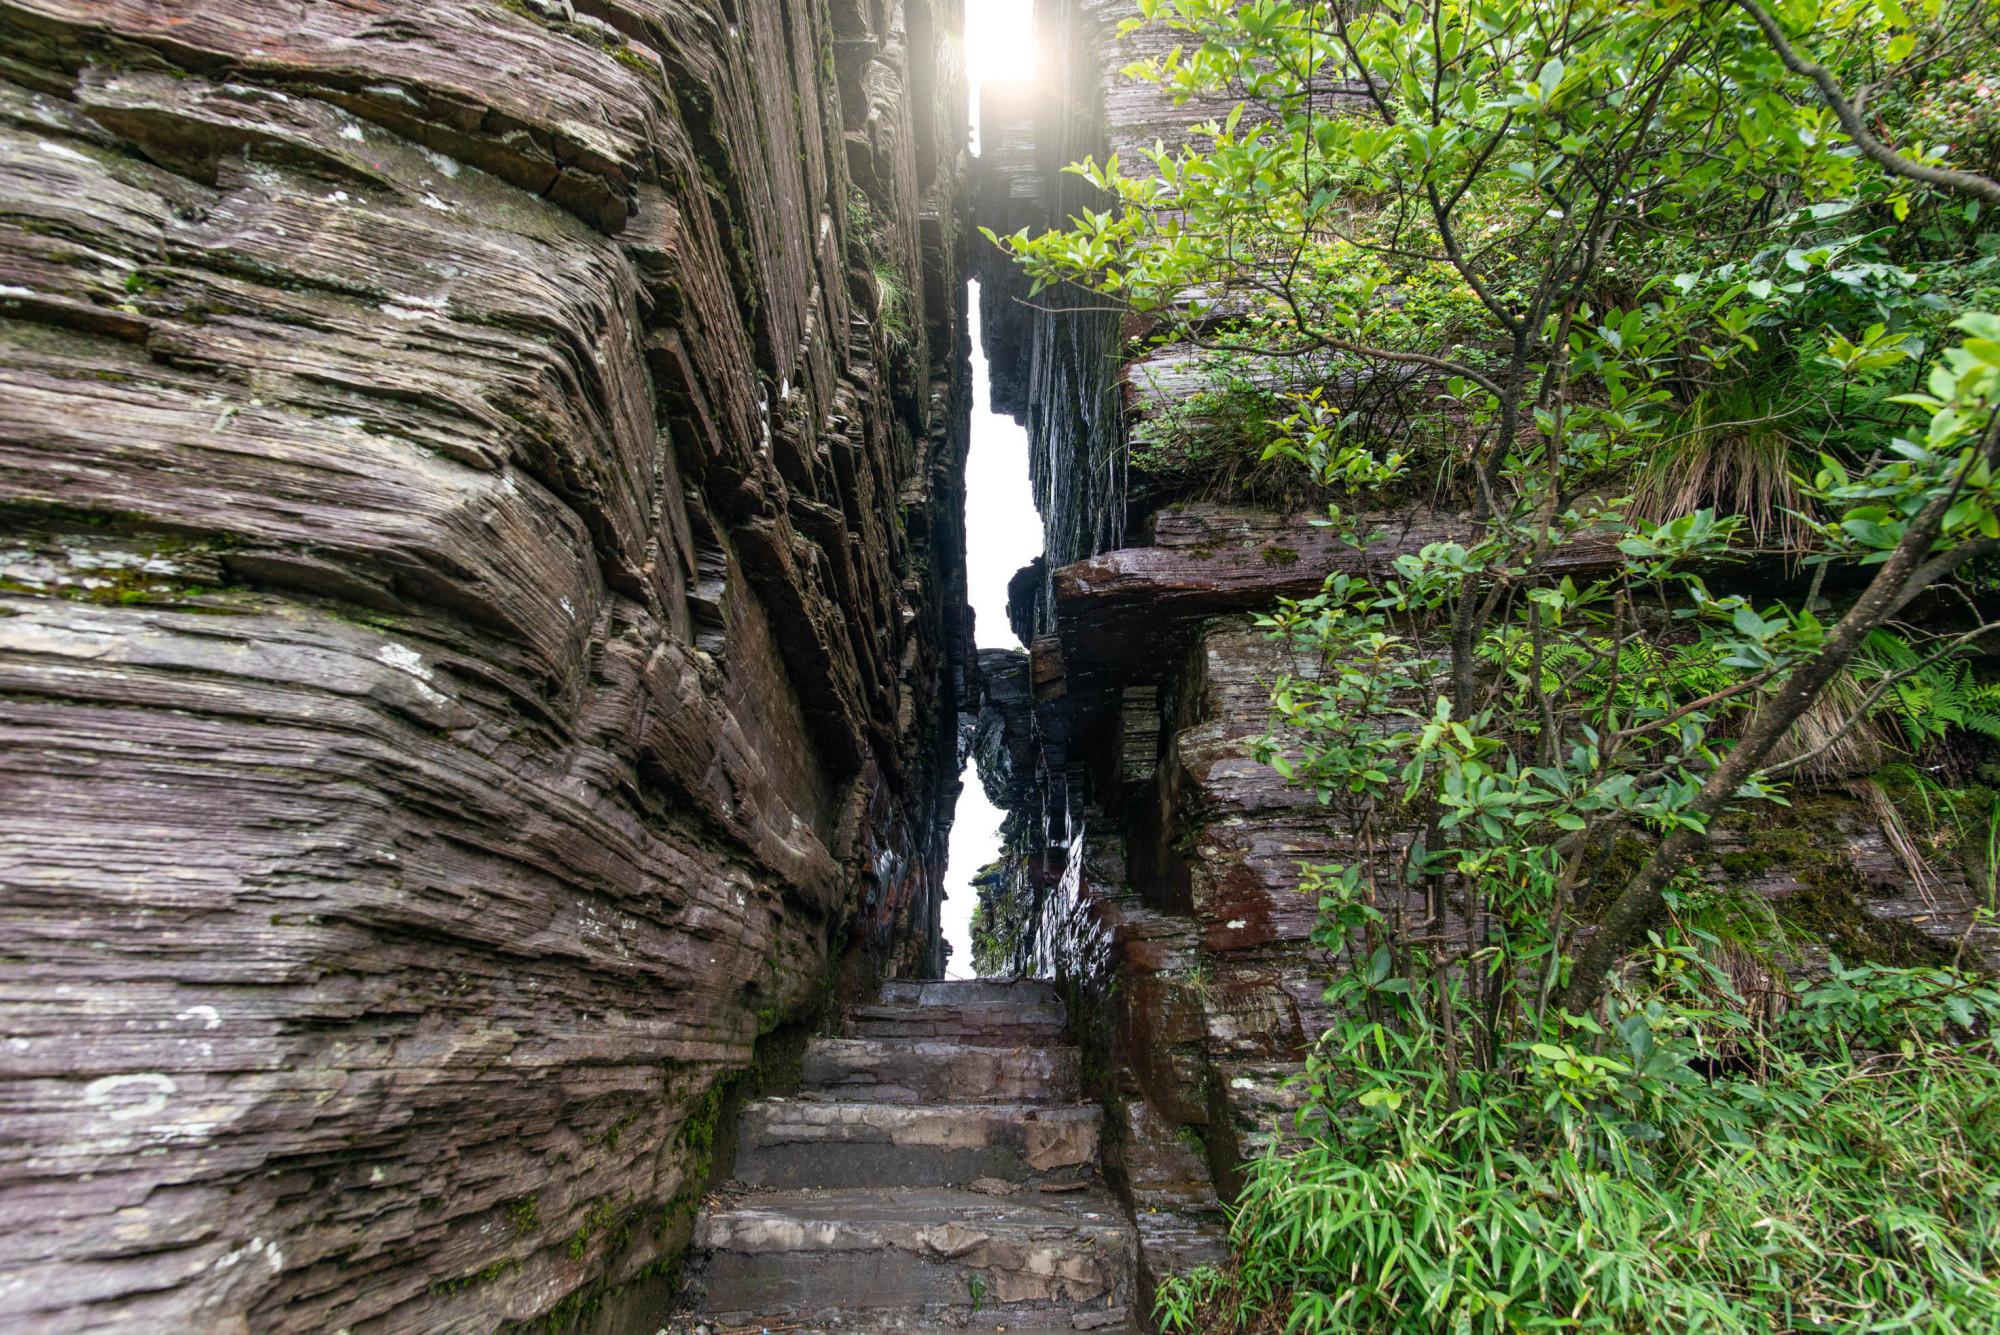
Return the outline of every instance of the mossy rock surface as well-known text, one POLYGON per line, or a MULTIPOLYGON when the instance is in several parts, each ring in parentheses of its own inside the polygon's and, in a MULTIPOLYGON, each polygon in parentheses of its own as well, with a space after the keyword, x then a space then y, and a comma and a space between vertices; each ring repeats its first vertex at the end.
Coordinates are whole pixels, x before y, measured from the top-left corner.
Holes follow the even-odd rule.
POLYGON ((1779 915, 1798 937, 1819 943, 1846 959, 1904 966, 1928 965, 1949 962, 1951 950, 1906 922, 1870 915, 1866 903, 1876 896, 1856 863, 1847 832, 1866 816, 1853 799, 1839 794, 1801 797, 1790 806, 1760 809, 1754 819, 1732 826, 1728 833, 1741 840, 1741 847, 1717 854, 1712 863, 1722 877, 1737 885, 1758 890, 1774 898, 1779 915))

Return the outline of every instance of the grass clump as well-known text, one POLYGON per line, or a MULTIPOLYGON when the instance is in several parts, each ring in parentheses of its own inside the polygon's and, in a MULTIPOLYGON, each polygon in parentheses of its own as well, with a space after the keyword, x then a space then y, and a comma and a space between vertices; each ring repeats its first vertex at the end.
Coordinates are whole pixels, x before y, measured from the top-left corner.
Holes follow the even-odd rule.
POLYGON ((1590 1022, 1524 1045, 1506 1071, 1451 1070, 1435 1027, 1411 1006, 1385 1024, 1356 1020, 1330 1034, 1308 1072, 1319 1112, 1249 1165, 1231 1227, 1237 1264, 1171 1278, 1161 1287, 1158 1314, 1165 1331, 1873 1331, 1982 1332, 2000 1329, 2000 1070, 1992 1036, 2000 988, 1950 970, 1840 965, 1764 1033, 1741 1025, 1742 1003, 1717 1004, 1725 980, 1690 949, 1659 947, 1647 987, 1620 992, 1609 1025, 1590 1022))

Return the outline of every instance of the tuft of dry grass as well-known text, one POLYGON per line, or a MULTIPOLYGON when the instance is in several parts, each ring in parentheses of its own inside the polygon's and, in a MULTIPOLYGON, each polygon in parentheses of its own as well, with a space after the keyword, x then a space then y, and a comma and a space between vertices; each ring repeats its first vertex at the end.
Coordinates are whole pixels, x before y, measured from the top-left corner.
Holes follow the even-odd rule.
POLYGON ((1860 718, 1842 730, 1861 707, 1868 692, 1867 686, 1849 673, 1836 677, 1801 715, 1789 733, 1774 747, 1769 763, 1780 764, 1808 755, 1814 756, 1795 772, 1796 779, 1815 787, 1874 772, 1897 750, 1873 717, 1860 718))
POLYGON ((1811 509, 1791 468, 1792 440, 1778 425, 1782 414, 1769 411, 1746 388, 1728 392, 1704 391, 1687 409, 1680 428, 1648 456, 1633 484, 1634 511, 1660 523, 1711 506, 1721 515, 1743 515, 1751 539, 1759 548, 1777 548, 1794 555, 1805 551, 1811 531, 1799 516, 1811 509))

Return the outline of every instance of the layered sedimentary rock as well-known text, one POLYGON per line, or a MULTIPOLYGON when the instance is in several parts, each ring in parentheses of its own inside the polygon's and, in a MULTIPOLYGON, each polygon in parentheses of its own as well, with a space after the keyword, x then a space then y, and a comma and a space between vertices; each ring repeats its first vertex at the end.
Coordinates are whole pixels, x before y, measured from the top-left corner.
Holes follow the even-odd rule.
MULTIPOLYGON (((1117 312, 1089 293, 1063 286, 1030 298, 1028 283, 999 250, 985 245, 974 251, 981 288, 981 326, 993 372, 992 403, 1028 428, 1033 495, 1044 520, 1047 571, 1099 551, 1125 545, 1124 425, 1116 377, 1123 327, 1117 312)), ((1032 84, 987 90, 982 100, 978 222, 1000 234, 1062 222, 1088 202, 1088 184, 1061 169, 1067 164, 1124 145, 1128 157, 1159 134, 1170 143, 1184 134, 1185 118, 1154 100, 1152 122, 1122 101, 1122 88, 1106 75, 1139 56, 1153 34, 1118 39, 1115 25, 1137 9, 1121 0, 1037 0, 1037 76, 1032 84), (1107 98, 1119 105, 1107 115, 1107 98)), ((1049 592, 1045 578, 1041 588, 1023 590, 1046 623, 1049 592)))
MULTIPOLYGON (((1316 591, 1329 572, 1380 573, 1397 554, 1468 533, 1469 517, 1414 507, 1367 516, 1376 538, 1359 551, 1341 545, 1307 516, 1133 488, 1123 464, 1135 424, 1201 386, 1183 349, 1148 349, 1083 294, 1046 294, 1027 306, 1025 285, 989 253, 982 285, 987 332, 993 364, 1028 427, 1048 545, 1047 569, 1022 572, 1012 608, 1028 654, 980 654, 988 701, 978 754, 990 790, 1011 809, 1009 863, 988 888, 990 921, 1021 923, 1011 942, 1017 968, 1063 977, 1080 999, 1096 1093, 1108 1102, 1107 1155, 1139 1217, 1144 1277, 1219 1254, 1211 1180, 1228 1192, 1241 1162, 1298 1107, 1292 1078, 1331 1021, 1322 994, 1332 963, 1312 942, 1317 906, 1298 890, 1301 866, 1363 859, 1315 798, 1254 758, 1252 742, 1271 727, 1270 682, 1319 670, 1252 625, 1250 614, 1316 591)), ((1975 923, 1976 895, 1952 866, 1918 880, 1877 817, 1879 794, 1830 786, 1755 829, 1718 829, 1707 873, 1767 894, 1813 934, 1800 948, 1807 968, 1831 950, 1852 957, 1943 960, 1963 951, 2000 963, 2000 935, 1975 923)), ((1123 0, 1040 0, 1041 88, 986 100, 982 135, 1000 150, 981 164, 979 221, 997 231, 1061 226, 1083 203, 1065 161, 1116 152, 1126 159, 1226 107, 1174 106, 1153 87, 1120 78, 1121 68, 1172 40, 1157 28, 1118 33, 1138 7, 1123 0)), ((1544 575, 1583 575, 1613 559, 1611 544, 1570 543, 1544 575)), ((1392 925, 1424 921, 1428 904, 1382 903, 1392 925)), ((1465 937, 1474 929, 1447 912, 1425 929, 1465 937)), ((1392 860, 1409 835, 1380 834, 1374 855, 1392 860)), ((1372 386, 1328 385, 1343 406, 1372 386)))
POLYGON ((277 5, 240 0, 8 0, 0 5, 0 915, 0 1324, 10 1330, 443 1331, 585 1314, 679 1254, 703 1178, 722 1083, 750 1062, 758 1038, 817 1006, 843 953, 882 973, 931 967, 959 700, 971 673, 963 594, 963 109, 955 0, 457 0, 277 5))

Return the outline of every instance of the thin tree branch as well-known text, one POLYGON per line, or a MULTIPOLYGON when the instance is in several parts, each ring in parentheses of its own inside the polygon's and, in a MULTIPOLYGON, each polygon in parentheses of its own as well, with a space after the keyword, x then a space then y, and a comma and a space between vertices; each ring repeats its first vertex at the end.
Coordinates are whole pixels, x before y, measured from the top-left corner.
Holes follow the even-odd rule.
POLYGON ((1817 88, 1823 101, 1834 113, 1844 131, 1864 156, 1893 174, 1928 185, 1968 195, 1989 204, 2000 205, 2000 183, 1976 173, 1932 165, 1908 158, 1881 142, 1868 129, 1855 102, 1848 99, 1826 67, 1805 59, 1794 49, 1778 22, 1757 0, 1734 0, 1735 5, 1750 17, 1762 31, 1767 42, 1790 73, 1810 80, 1817 88))

